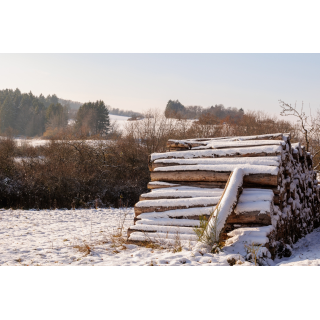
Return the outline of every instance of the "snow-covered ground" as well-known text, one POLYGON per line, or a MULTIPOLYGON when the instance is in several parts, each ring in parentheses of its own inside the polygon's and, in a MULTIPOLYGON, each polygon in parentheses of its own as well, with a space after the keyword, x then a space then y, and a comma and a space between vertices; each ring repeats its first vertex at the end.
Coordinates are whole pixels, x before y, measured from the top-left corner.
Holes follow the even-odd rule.
POLYGON ((114 122, 114 120, 117 124, 120 130, 122 130, 127 122, 127 120, 131 117, 128 117, 116 115, 109 114, 109 116, 110 122, 114 122))
MULTIPOLYGON (((244 261, 243 257, 227 249, 218 254, 202 253, 196 250, 190 245, 185 245, 181 251, 175 252, 172 247, 167 249, 154 249, 142 247, 132 244, 120 244, 110 240, 124 220, 123 234, 126 235, 126 230, 133 222, 133 208, 123 209, 106 208, 107 209, 51 210, 0 210, 0 265, 90 265, 143 265, 210 266, 228 266, 230 259, 240 260, 242 266, 252 264, 244 261)), ((274 261, 278 265, 320 265, 320 228, 295 243, 292 257, 274 261)))
POLYGON ((108 209, 52 210, 0 210, 0 217, 0 265, 120 265, 228 265, 227 260, 233 257, 238 258, 239 255, 224 253, 218 255, 206 254, 191 251, 191 247, 185 247, 179 252, 174 253, 172 249, 152 249, 130 244, 115 246, 110 239, 110 235, 115 233, 126 214, 124 235, 127 227, 133 224, 133 208, 125 209, 118 209, 110 208, 108 209), (85 243, 89 246, 91 252, 81 252, 78 248, 84 248, 85 243))
POLYGON ((320 228, 317 228, 311 233, 302 238, 293 245, 293 252, 290 258, 284 258, 280 260, 278 259, 275 260, 275 263, 280 266, 316 266, 320 265, 320 228))

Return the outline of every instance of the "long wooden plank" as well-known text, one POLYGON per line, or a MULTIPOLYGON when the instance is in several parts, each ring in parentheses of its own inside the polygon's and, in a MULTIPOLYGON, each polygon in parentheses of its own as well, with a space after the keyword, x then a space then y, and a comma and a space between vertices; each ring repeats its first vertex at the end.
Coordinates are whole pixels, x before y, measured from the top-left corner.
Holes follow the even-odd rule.
POLYGON ((193 235, 195 234, 193 230, 193 228, 189 227, 169 226, 150 225, 146 224, 139 224, 137 225, 132 226, 127 230, 127 234, 128 238, 133 232, 141 232, 158 233, 162 233, 181 234, 189 234, 193 235))
MULTIPOLYGON (((194 181, 192 182, 175 182, 177 188, 178 187, 185 186, 199 188, 214 188, 212 189, 219 188, 224 189, 225 185, 225 182, 200 182, 194 181)), ((283 199, 283 195, 280 195, 280 192, 276 187, 268 185, 259 185, 258 188, 272 190, 276 197, 274 198, 275 204, 279 204, 283 199)), ((156 189, 167 188, 172 188, 171 186, 163 185, 157 185, 157 187, 154 186, 156 185, 148 184, 148 189, 152 190, 156 189)), ((243 187, 246 188, 257 188, 257 184, 248 183, 244 182, 243 187)))
MULTIPOLYGON (((194 181, 190 182, 186 181, 175 181, 175 185, 178 187, 179 186, 187 186, 201 188, 224 188, 225 186, 225 182, 205 182, 207 181, 202 182, 194 181)), ((155 185, 151 183, 150 182, 147 186, 147 188, 152 190, 153 189, 168 188, 172 188, 172 186, 170 186, 163 184, 159 184, 155 185)))
POLYGON ((170 218, 156 219, 144 220, 140 220, 136 218, 136 222, 143 224, 156 225, 169 226, 167 227, 173 226, 177 226, 190 227, 199 226, 199 219, 189 219, 189 217, 185 217, 187 218, 176 219, 170 218))
POLYGON ((162 167, 176 166, 185 165, 219 165, 224 164, 232 165, 243 164, 262 165, 280 167, 280 157, 248 157, 247 158, 243 157, 238 157, 236 158, 203 158, 181 159, 164 159, 156 160, 149 164, 149 170, 152 171, 157 168, 162 167), (255 158, 257 158, 256 162, 255 158), (272 160, 267 159, 269 158, 272 160))
MULTIPOLYGON (((139 198, 139 201, 153 200, 170 199, 186 199, 190 198, 190 196, 176 195, 169 196, 165 196, 160 194, 161 195, 159 195, 156 194, 151 197, 149 196, 145 196, 141 195, 139 198)), ((210 197, 209 195, 198 195, 204 197, 205 196, 210 197)))
MULTIPOLYGON (((173 217, 169 215, 168 216, 166 219, 172 220, 176 220, 178 221, 182 219, 186 220, 190 220, 194 221, 197 220, 198 222, 200 216, 204 217, 207 219, 209 219, 210 215, 205 214, 201 214, 197 215, 189 216, 179 215, 173 217)), ((141 225, 144 225, 145 221, 145 220, 140 218, 140 216, 134 218, 134 223, 138 222, 136 221, 141 221, 141 225)), ((160 222, 160 220, 163 221, 163 219, 158 219, 160 222)), ((168 226, 170 226, 170 223, 168 223, 168 226)))
MULTIPOLYGON (((152 181, 163 181, 168 182, 175 181, 184 182, 188 181, 207 182, 227 182, 231 173, 229 172, 199 171, 154 171, 150 173, 152 181)), ((278 186, 278 176, 269 174, 250 174, 244 176, 244 182, 255 185, 263 185, 278 186)))
POLYGON ((287 135, 286 139, 284 139, 284 134, 280 133, 276 133, 278 134, 261 135, 251 136, 242 136, 228 137, 200 139, 191 139, 179 140, 169 139, 167 142, 167 147, 170 148, 181 148, 185 147, 190 148, 207 145, 208 143, 213 141, 220 142, 224 142, 241 141, 264 140, 285 140, 290 139, 290 134, 287 135))
POLYGON ((170 206, 164 207, 166 206, 160 206, 140 207, 134 207, 135 217, 137 217, 141 214, 143 213, 154 212, 163 212, 172 210, 187 209, 192 208, 196 208, 211 207, 216 205, 217 203, 217 201, 214 202, 214 203, 206 205, 199 205, 201 204, 186 206, 181 206, 183 205, 177 206, 170 206))
POLYGON ((200 197, 217 197, 221 195, 224 189, 220 188, 214 188, 216 189, 208 188, 197 188, 181 186, 182 187, 158 189, 152 191, 152 192, 141 194, 140 201, 148 200, 167 199, 193 198, 200 197))
POLYGON ((285 151, 286 145, 285 141, 278 140, 246 140, 242 141, 236 140, 213 140, 201 143, 197 142, 192 143, 183 141, 175 140, 177 141, 167 141, 167 148, 171 150, 172 149, 192 149, 196 150, 209 149, 224 149, 248 147, 252 147, 276 145, 282 145, 282 147, 285 151))
POLYGON ((220 140, 271 140, 285 140, 290 139, 291 135, 290 133, 275 133, 273 134, 254 135, 248 136, 229 136, 225 137, 205 138, 198 138, 190 139, 178 140, 170 139, 167 141, 181 141, 189 143, 196 142, 212 141, 213 140, 217 141, 220 140))
POLYGON ((129 239, 129 240, 136 241, 155 241, 161 244, 162 242, 167 243, 165 242, 170 241, 174 243, 178 239, 183 242, 184 241, 195 242, 197 239, 196 235, 186 234, 174 234, 168 233, 170 234, 147 232, 135 232, 130 234, 129 239))
POLYGON ((168 153, 169 152, 175 152, 186 151, 190 150, 190 149, 186 147, 184 148, 168 148, 166 149, 168 153))
POLYGON ((208 158, 226 158, 249 157, 253 157, 278 156, 282 154, 283 150, 281 146, 271 145, 272 146, 254 147, 239 148, 217 149, 195 150, 188 150, 188 152, 174 152, 154 153, 149 156, 149 163, 156 160, 165 159, 185 159, 208 158))
MULTIPOLYGON (((257 140, 257 142, 253 141, 249 141, 252 143, 246 145, 246 141, 235 141, 232 143, 228 143, 224 144, 221 142, 213 144, 211 148, 214 149, 221 149, 240 148, 258 147, 262 146, 281 145, 284 151, 286 149, 286 145, 282 141, 274 140, 270 141, 266 140, 264 141, 257 140)), ((206 149, 209 147, 205 146, 194 147, 195 150, 201 150, 206 149)))
POLYGON ((172 148, 186 148, 190 149, 192 147, 204 146, 208 143, 204 142, 198 142, 194 141, 192 142, 177 140, 168 140, 166 146, 171 149, 172 148))
POLYGON ((221 195, 221 193, 217 193, 211 192, 212 193, 207 192, 203 193, 196 191, 192 191, 191 193, 181 192, 176 192, 172 191, 171 190, 170 195, 161 193, 151 192, 152 193, 143 194, 139 197, 139 201, 157 200, 166 199, 185 199, 199 197, 216 197, 220 195, 221 195))

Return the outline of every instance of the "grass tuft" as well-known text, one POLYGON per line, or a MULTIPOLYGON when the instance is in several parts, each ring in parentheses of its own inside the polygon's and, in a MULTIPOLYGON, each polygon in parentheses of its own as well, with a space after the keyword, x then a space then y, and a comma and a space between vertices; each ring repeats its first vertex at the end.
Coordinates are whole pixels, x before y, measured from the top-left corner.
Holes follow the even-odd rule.
POLYGON ((198 242, 200 242, 211 247, 211 252, 213 253, 217 253, 221 250, 224 245, 224 243, 220 241, 217 222, 218 222, 218 218, 220 211, 220 207, 219 207, 215 216, 213 214, 215 209, 213 208, 211 212, 210 213, 211 220, 206 220, 208 219, 204 216, 199 216, 200 223, 199 227, 194 227, 193 229, 198 239, 198 242), (212 227, 209 228, 209 222, 212 221, 212 227))

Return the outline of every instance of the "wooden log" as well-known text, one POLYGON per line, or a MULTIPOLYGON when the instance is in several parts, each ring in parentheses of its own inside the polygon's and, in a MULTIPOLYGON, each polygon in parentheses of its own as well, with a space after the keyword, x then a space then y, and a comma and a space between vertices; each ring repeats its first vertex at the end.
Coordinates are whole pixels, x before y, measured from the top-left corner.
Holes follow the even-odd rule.
POLYGON ((166 151, 171 152, 176 152, 183 151, 187 151, 190 149, 186 147, 182 148, 175 148, 171 147, 166 149, 168 150, 166 151))
POLYGON ((169 188, 181 186, 187 186, 201 188, 224 188, 225 186, 225 182, 199 182, 195 181, 191 182, 185 181, 176 181, 174 182, 175 186, 170 186, 164 185, 158 184, 160 185, 154 185, 149 183, 147 187, 150 189, 169 188))
MULTIPOLYGON (((181 186, 185 186, 199 188, 215 188, 213 189, 219 188, 224 189, 225 187, 225 182, 199 182, 195 181, 191 182, 178 181, 174 181, 175 186, 162 185, 158 185, 148 184, 148 189, 153 190, 151 189, 169 188, 173 188, 181 186)), ((280 190, 269 185, 259 185, 259 188, 264 189, 268 189, 273 191, 275 195, 279 196, 282 202, 283 194, 280 194, 280 190)), ((248 183, 244 182, 243 187, 246 188, 257 188, 257 184, 248 183)), ((319 192, 319 196, 320 198, 320 194, 319 192)))
POLYGON ((169 227, 165 226, 154 225, 138 224, 139 225, 131 226, 128 230, 128 235, 129 235, 134 232, 154 232, 162 233, 187 234, 195 235, 193 228, 187 227, 181 227, 177 226, 173 227, 174 226, 169 227))
POLYGON ((166 146, 171 149, 172 148, 186 148, 191 149, 189 148, 203 146, 207 145, 207 143, 195 142, 184 141, 176 140, 168 140, 166 146))
POLYGON ((189 190, 170 189, 169 193, 167 192, 153 192, 142 194, 140 197, 140 201, 150 200, 169 199, 183 199, 199 197, 216 197, 220 196, 223 191, 221 188, 221 192, 214 190, 207 189, 203 188, 192 188, 189 190))
MULTIPOLYGON (((206 158, 227 158, 232 157, 230 158, 245 157, 256 157, 277 156, 282 155, 283 152, 280 150, 279 146, 273 146, 274 148, 268 152, 265 151, 264 148, 256 147, 230 149, 223 152, 220 150, 209 149, 203 150, 192 150, 192 155, 187 156, 187 159, 206 158)), ((149 163, 155 160, 166 159, 186 159, 183 151, 182 153, 178 152, 173 153, 167 152, 163 152, 165 153, 156 154, 156 156, 150 155, 149 158, 149 163)))
POLYGON ((182 159, 162 159, 158 160, 158 159, 151 163, 149 163, 149 171, 154 171, 154 169, 161 167, 167 167, 185 165, 223 165, 227 164, 230 165, 243 164, 262 165, 261 160, 265 160, 264 165, 268 166, 279 167, 280 163, 276 160, 272 160, 268 161, 268 157, 258 158, 255 162, 255 157, 242 158, 237 160, 233 158, 229 161, 230 157, 228 158, 205 158, 207 159, 202 158, 182 159), (206 160, 211 159, 208 161, 206 160))
POLYGON ((195 208, 199 207, 200 210, 200 208, 209 207, 216 207, 214 206, 218 203, 217 202, 216 200, 214 203, 206 205, 199 205, 201 204, 186 206, 166 206, 168 207, 163 206, 159 206, 141 207, 134 207, 135 217, 137 217, 141 214, 143 213, 154 212, 163 212, 171 210, 187 209, 191 208, 195 208))
MULTIPOLYGON (((152 181, 164 181, 168 182, 175 181, 184 182, 188 181, 189 182, 193 181, 202 182, 225 182, 229 180, 230 172, 201 171, 193 171, 154 171, 150 173, 152 181)), ((278 186, 278 176, 269 174, 252 174, 244 176, 244 182, 254 185, 263 185, 278 186)))
MULTIPOLYGON (((274 141, 274 143, 266 143, 260 142, 255 144, 249 145, 244 145, 246 144, 241 145, 240 143, 238 144, 235 143, 233 144, 222 146, 215 146, 211 149, 223 149, 238 148, 245 147, 243 148, 255 147, 264 146, 277 145, 281 145, 283 150, 286 150, 286 145, 281 143, 277 143, 277 141, 274 141)), ((198 147, 197 150, 202 150, 201 147, 198 147)))
POLYGON ((188 143, 183 141, 169 140, 168 140, 166 144, 167 148, 188 148, 188 149, 190 148, 188 143))
POLYGON ((152 233, 146 232, 135 232, 130 235, 129 241, 155 241, 158 243, 162 243, 162 241, 169 241, 172 243, 176 243, 177 239, 181 240, 182 241, 190 241, 194 242, 197 240, 197 236, 194 234, 185 234, 167 233, 158 233, 150 232, 152 233))
MULTIPOLYGON (((203 143, 202 145, 193 147, 194 148, 198 150, 209 149, 221 149, 240 148, 257 147, 264 146, 281 145, 283 150, 286 150, 286 143, 282 141, 276 140, 259 140, 235 141, 237 140, 230 141, 214 140, 207 143, 203 143)), ((173 145, 172 148, 170 145, 169 149, 177 147, 173 145)), ((189 149, 191 144, 189 142, 189 149)))
MULTIPOLYGON (((188 227, 194 227, 199 225, 199 217, 198 217, 195 219, 191 219, 188 217, 183 217, 180 219, 171 218, 157 219, 155 225, 161 225, 169 227, 179 226, 188 227), (180 223, 183 222, 183 224, 180 223)), ((141 221, 142 220, 143 222, 143 219, 138 218, 134 218, 134 221, 135 223, 140 220, 141 221)))
POLYGON ((267 225, 271 225, 271 217, 270 213, 260 213, 260 211, 256 211, 252 212, 243 212, 239 214, 234 213, 234 212, 228 217, 227 222, 227 223, 232 224, 252 224, 250 223, 256 224, 267 225))
POLYGON ((190 198, 190 196, 163 196, 159 195, 161 196, 146 197, 141 195, 139 198, 139 201, 151 200, 168 199, 177 199, 190 198))
MULTIPOLYGON (((172 216, 168 215, 170 219, 174 220, 177 219, 179 220, 180 219, 198 220, 200 220, 200 216, 203 217, 208 220, 210 216, 211 215, 203 214, 199 214, 201 215, 185 216, 184 215, 178 216, 172 216)), ((140 216, 136 216, 138 217, 134 217, 134 223, 135 225, 137 221, 141 221, 142 219, 141 220, 140 216)))
POLYGON ((223 142, 227 140, 228 140, 228 143, 236 141, 243 141, 266 140, 285 140, 289 142, 290 140, 290 133, 285 139, 283 134, 281 132, 280 134, 268 135, 245 136, 239 136, 231 137, 211 138, 191 139, 179 140, 169 139, 167 142, 167 146, 168 148, 173 147, 175 148, 180 147, 188 147, 190 148, 207 145, 207 143, 216 141, 217 142, 223 142))

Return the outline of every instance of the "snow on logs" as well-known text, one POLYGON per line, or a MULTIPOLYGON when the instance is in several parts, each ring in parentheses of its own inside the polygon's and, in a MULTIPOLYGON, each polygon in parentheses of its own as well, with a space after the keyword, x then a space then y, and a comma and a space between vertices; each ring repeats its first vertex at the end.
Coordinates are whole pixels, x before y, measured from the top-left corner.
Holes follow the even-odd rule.
POLYGON ((244 170, 240 168, 236 168, 230 175, 223 193, 218 203, 210 217, 207 227, 209 235, 211 229, 215 228, 218 237, 221 234, 225 227, 225 225, 229 216, 234 210, 238 202, 239 197, 242 191, 243 179, 245 174, 244 170))
POLYGON ((221 189, 216 189, 218 188, 212 189, 201 188, 187 187, 177 187, 175 188, 165 188, 165 190, 162 189, 153 191, 154 192, 146 193, 141 195, 139 200, 141 201, 145 200, 162 199, 179 199, 184 198, 207 197, 220 197, 222 193, 221 189))
POLYGON ((196 207, 211 207, 215 205, 219 202, 220 197, 195 197, 197 198, 177 199, 169 199, 151 200, 141 201, 136 204, 134 208, 136 217, 142 213, 149 212, 165 211, 179 209, 184 209, 196 207))
POLYGON ((156 160, 152 163, 152 167, 149 169, 152 171, 157 168, 169 166, 188 165, 242 165, 247 164, 254 165, 277 166, 278 168, 281 163, 281 156, 272 156, 270 157, 252 157, 230 158, 202 158, 180 159, 160 159, 156 160))
POLYGON ((198 226, 200 216, 211 217, 220 206, 219 220, 221 239, 227 240, 226 244, 236 245, 242 239, 249 239, 250 230, 255 230, 256 234, 263 231, 263 237, 252 237, 258 243, 262 243, 271 252, 273 259, 277 253, 280 257, 287 252, 290 245, 320 225, 319 213, 320 187, 317 180, 317 176, 312 166, 312 157, 300 143, 291 144, 289 134, 278 134, 243 137, 232 137, 203 139, 169 140, 167 145, 170 152, 152 154, 149 158, 151 181, 148 185, 151 192, 142 194, 135 208, 135 225, 128 229, 128 235, 131 240, 147 239, 152 234, 152 239, 156 239, 158 234, 160 239, 167 232, 172 239, 179 232, 183 239, 192 236, 193 227, 198 226), (234 177, 243 174, 243 184, 238 184, 234 177), (229 191, 237 189, 236 193, 229 191))
POLYGON ((183 152, 177 152, 155 153, 151 154, 150 159, 150 163, 158 159, 184 159, 201 158, 238 157, 242 157, 275 156, 282 155, 283 151, 283 147, 278 145, 265 145, 267 146, 262 146, 235 148, 219 149, 193 150, 193 149, 183 152))
POLYGON ((218 149, 239 147, 250 146, 278 145, 285 145, 285 141, 281 140, 257 140, 266 136, 255 136, 256 139, 243 139, 243 137, 239 137, 226 139, 212 139, 200 141, 192 140, 193 139, 185 140, 168 140, 167 145, 167 151, 173 151, 175 150, 180 151, 191 149, 218 149))

